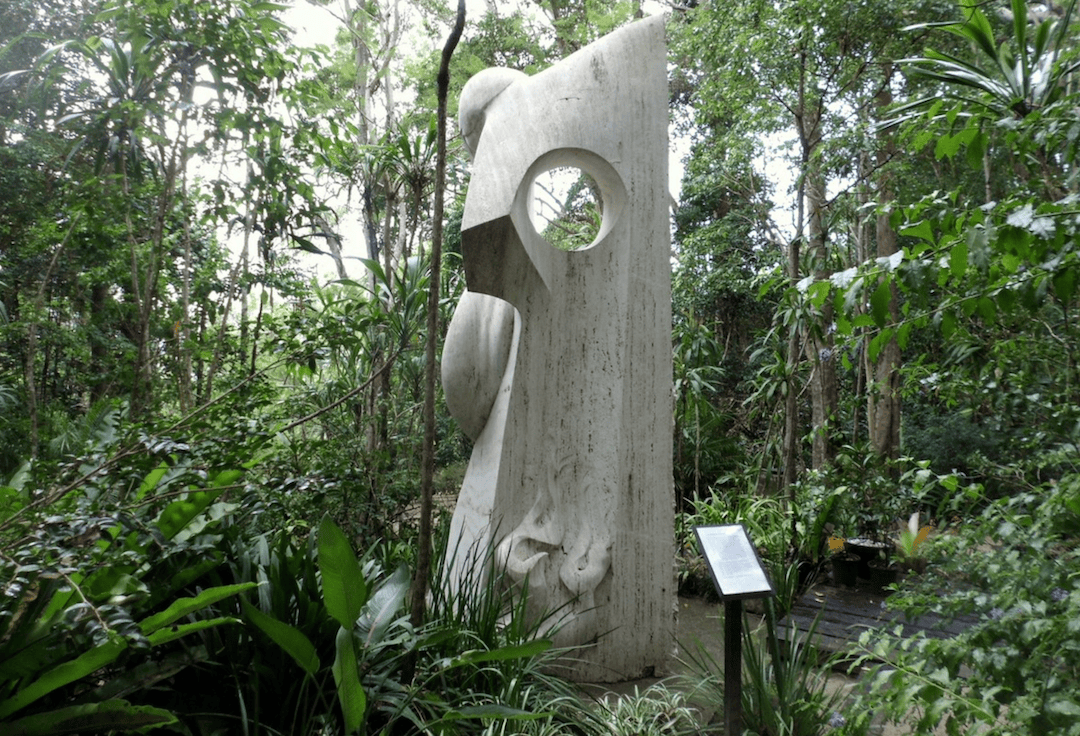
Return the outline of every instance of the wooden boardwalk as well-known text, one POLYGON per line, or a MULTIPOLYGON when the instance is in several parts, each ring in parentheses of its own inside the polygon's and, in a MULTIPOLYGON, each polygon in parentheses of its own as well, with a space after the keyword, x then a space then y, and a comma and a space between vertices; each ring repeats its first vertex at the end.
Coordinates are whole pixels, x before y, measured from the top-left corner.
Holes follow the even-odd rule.
POLYGON ((804 638, 817 618, 817 626, 813 642, 820 653, 828 654, 852 651, 852 646, 865 630, 883 630, 892 632, 898 625, 902 627, 901 637, 907 638, 921 632, 930 637, 947 638, 957 635, 975 623, 977 619, 968 617, 945 621, 934 615, 926 615, 908 620, 902 613, 888 609, 884 604, 885 597, 881 592, 863 586, 861 580, 858 588, 837 587, 820 582, 809 588, 779 623, 777 633, 782 642, 787 640, 794 624, 799 636, 804 638))

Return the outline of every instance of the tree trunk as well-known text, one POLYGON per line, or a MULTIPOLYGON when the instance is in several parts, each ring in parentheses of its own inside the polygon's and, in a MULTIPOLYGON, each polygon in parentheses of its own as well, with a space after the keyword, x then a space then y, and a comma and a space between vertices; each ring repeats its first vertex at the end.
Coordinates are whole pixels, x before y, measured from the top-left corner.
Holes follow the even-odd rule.
MULTIPOLYGON (((783 444, 783 473, 782 488, 793 489, 799 466, 799 430, 797 398, 799 393, 796 379, 800 354, 799 344, 800 340, 800 331, 798 323, 793 321, 789 328, 786 361, 787 365, 787 392, 785 398, 785 420, 783 444)), ((788 267, 789 281, 793 287, 799 281, 800 239, 795 237, 788 246, 788 267)), ((800 211, 803 204, 800 196, 800 211)))
MULTIPOLYGON (((353 83, 353 91, 358 135, 357 145, 368 146, 372 143, 368 110, 369 80, 372 58, 367 38, 368 32, 368 15, 365 7, 354 7, 348 0, 345 4, 345 15, 349 23, 356 76, 353 83)), ((378 260, 380 249, 378 240, 374 190, 377 184, 375 167, 374 163, 363 173, 361 204, 367 259, 378 260)), ((375 280, 374 274, 368 272, 368 284, 374 290, 375 280)))
MULTIPOLYGON (((178 374, 178 402, 182 414, 187 414, 193 406, 192 384, 191 315, 192 249, 192 240, 189 214, 184 207, 182 228, 183 236, 184 265, 182 272, 181 297, 181 317, 177 332, 177 350, 179 358, 178 374)), ((181 183, 181 196, 183 201, 187 202, 186 169, 185 165, 181 183)))
POLYGON ((344 280, 348 278, 347 270, 343 262, 341 237, 334 230, 329 221, 323 215, 319 214, 314 217, 315 224, 326 241, 331 256, 335 263, 338 278, 344 280))
MULTIPOLYGON (((810 329, 811 338, 807 344, 812 353, 809 357, 813 366, 811 381, 812 423, 812 466, 816 469, 823 468, 831 462, 835 453, 832 437, 835 430, 839 400, 837 382, 832 301, 826 300, 816 318, 817 324, 810 329)), ((828 278, 830 272, 827 266, 829 254, 824 226, 824 213, 826 202, 824 179, 816 169, 816 164, 812 164, 807 176, 808 235, 815 262, 814 277, 819 280, 828 278)))
MULTIPOLYGON (((894 335, 883 348, 872 366, 872 384, 868 393, 869 434, 872 447, 883 457, 894 458, 899 457, 900 445, 901 408, 900 383, 901 350, 894 335)), ((877 154, 879 182, 878 188, 880 209, 876 222, 876 253, 879 258, 891 256, 898 251, 897 235, 890 225, 888 210, 884 208, 893 196, 891 178, 887 165, 896 152, 895 132, 887 130, 882 132, 877 154)), ((889 82, 893 72, 892 64, 885 64, 885 81, 875 101, 878 110, 884 110, 893 102, 889 82)), ((889 319, 890 326, 895 326, 900 320, 896 282, 890 282, 889 319)))
POLYGON ((431 570, 432 548, 432 520, 435 435, 435 402, 436 346, 439 333, 438 324, 441 272, 441 254, 443 235, 444 202, 446 170, 447 105, 450 59, 463 31, 465 19, 465 0, 458 0, 455 24, 443 49, 437 80, 437 152, 433 214, 433 238, 430 264, 431 272, 427 308, 426 362, 424 412, 424 440, 422 450, 421 507, 417 567, 412 586, 410 617, 414 628, 421 627, 431 570))
POLYGON ((38 333, 38 310, 34 308, 28 325, 27 346, 24 365, 24 377, 27 405, 27 413, 29 425, 29 458, 34 459, 38 456, 39 434, 39 424, 37 392, 35 373, 38 333))

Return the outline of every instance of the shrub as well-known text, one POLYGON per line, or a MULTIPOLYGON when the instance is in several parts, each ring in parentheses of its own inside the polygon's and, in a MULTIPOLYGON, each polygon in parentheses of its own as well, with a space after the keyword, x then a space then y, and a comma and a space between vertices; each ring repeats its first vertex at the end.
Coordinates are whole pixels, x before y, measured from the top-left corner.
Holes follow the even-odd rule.
MULTIPOLYGON (((879 710, 889 721, 904 722, 914 713, 915 726, 921 734, 944 723, 948 733, 1004 733, 1080 734, 1080 551, 1076 530, 1080 529, 1080 474, 1073 470, 1059 478, 1033 487, 1031 491, 992 502, 982 513, 937 536, 930 571, 911 588, 891 598, 890 604, 911 616, 931 612, 948 619, 962 615, 976 622, 952 639, 920 638, 903 641, 893 636, 861 639, 864 657, 891 658, 894 664, 876 669, 864 711, 879 710)), ((1059 450, 1045 456, 1060 468, 1063 452, 1059 450)), ((1076 462, 1075 446, 1065 452, 1076 462)))
MULTIPOLYGON (((811 643, 817 627, 817 620, 804 635, 793 629, 783 644, 777 636, 777 613, 770 599, 766 606, 766 614, 760 631, 756 631, 744 620, 742 654, 742 723, 745 733, 761 736, 779 736, 789 734, 811 736, 828 732, 845 720, 839 713, 850 711, 850 703, 841 691, 827 692, 827 682, 836 658, 822 658, 811 643)), ((690 691, 690 700, 704 711, 716 713, 722 719, 724 698, 724 667, 706 650, 700 646, 697 652, 689 652, 687 684, 690 691)))

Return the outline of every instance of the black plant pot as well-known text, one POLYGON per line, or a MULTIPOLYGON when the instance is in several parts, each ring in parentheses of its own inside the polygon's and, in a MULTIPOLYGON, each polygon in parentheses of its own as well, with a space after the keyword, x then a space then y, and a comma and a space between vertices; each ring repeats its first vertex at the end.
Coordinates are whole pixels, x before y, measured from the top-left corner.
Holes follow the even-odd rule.
POLYGON ((853 538, 845 541, 844 550, 859 557, 860 561, 858 572, 859 577, 869 580, 870 574, 869 564, 871 560, 887 559, 890 551, 889 544, 865 538, 853 538))
POLYGON ((886 591, 889 586, 897 582, 899 578, 900 571, 898 566, 886 560, 879 559, 869 561, 869 577, 871 585, 876 589, 880 591, 886 591))
POLYGON ((860 560, 858 556, 854 554, 846 552, 842 552, 832 557, 833 580, 836 585, 848 587, 856 587, 860 560))

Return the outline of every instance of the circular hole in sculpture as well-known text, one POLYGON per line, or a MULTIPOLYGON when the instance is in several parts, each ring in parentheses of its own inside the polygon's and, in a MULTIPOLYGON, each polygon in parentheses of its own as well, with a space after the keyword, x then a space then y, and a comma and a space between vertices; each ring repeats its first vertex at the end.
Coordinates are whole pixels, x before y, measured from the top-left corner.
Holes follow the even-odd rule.
POLYGON ((529 217, 535 231, 554 247, 564 251, 575 251, 589 247, 598 239, 603 221, 604 204, 601 188, 593 176, 582 169, 571 166, 558 166, 542 171, 532 182, 529 206, 529 217))

